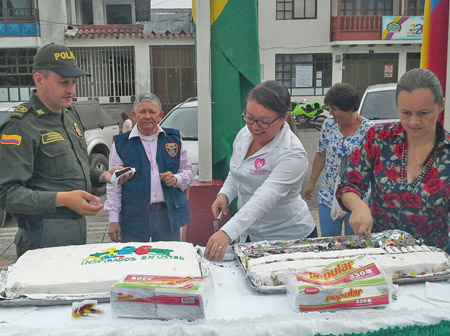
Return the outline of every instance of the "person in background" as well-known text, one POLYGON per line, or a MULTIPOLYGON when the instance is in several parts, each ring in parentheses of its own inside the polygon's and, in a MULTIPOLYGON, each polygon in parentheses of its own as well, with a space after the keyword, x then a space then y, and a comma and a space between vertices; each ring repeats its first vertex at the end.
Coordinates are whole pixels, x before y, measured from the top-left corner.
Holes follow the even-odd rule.
POLYGON ((324 174, 320 186, 318 196, 320 226, 322 236, 338 236, 342 234, 342 227, 345 222, 345 234, 354 234, 348 222, 350 216, 349 212, 345 217, 333 220, 330 214, 337 180, 341 165, 341 159, 352 153, 354 149, 374 123, 358 114, 359 102, 358 92, 350 85, 345 83, 338 83, 333 85, 327 93, 324 100, 324 104, 328 106, 330 115, 325 121, 322 127, 319 140, 317 153, 315 155, 309 181, 304 193, 305 199, 311 199, 314 188, 323 170, 324 174))
POLYGON ((171 128, 162 128, 158 125, 164 114, 161 108, 161 102, 155 94, 140 94, 135 100, 132 116, 136 123, 131 131, 115 136, 110 155, 109 165, 123 165, 136 168, 136 172, 134 178, 121 187, 107 186, 107 199, 105 203, 105 208, 109 213, 109 235, 112 241, 133 242, 142 242, 167 240, 174 241, 180 241, 180 228, 189 221, 189 206, 185 191, 192 181, 193 177, 193 170, 186 150, 181 140, 179 131, 171 128))
POLYGON ((123 120, 122 129, 122 133, 123 133, 127 132, 131 130, 133 125, 131 120, 126 112, 122 112, 121 114, 122 122, 123 120))
POLYGON ((288 90, 282 85, 274 81, 267 81, 258 85, 248 94, 246 110, 241 114, 246 124, 236 136, 233 147, 233 152, 230 163, 230 171, 216 199, 211 207, 213 215, 216 219, 221 210, 226 216, 228 212, 228 205, 237 197, 239 210, 223 227, 209 238, 205 251, 205 257, 212 260, 222 260, 229 243, 239 238, 243 241, 276 240, 300 239, 317 236, 314 221, 306 203, 301 197, 300 192, 304 176, 308 166, 307 154, 300 140, 290 129, 286 121, 289 115, 290 106, 290 96, 288 90))
POLYGON ((349 222, 357 236, 390 229, 399 229, 410 233, 416 238, 422 238, 426 244, 449 250, 450 176, 450 134, 437 122, 444 105, 443 90, 437 77, 429 70, 421 68, 408 71, 401 78, 397 85, 396 98, 400 122, 377 125, 369 129, 363 142, 354 151, 336 193, 342 204, 352 212, 349 222), (360 196, 366 192, 371 182, 370 206, 362 201, 360 196))
MULTIPOLYGON (((110 181, 113 171, 124 167, 114 167, 107 171, 96 170, 89 166, 85 140, 80 120, 74 111, 70 109, 75 92, 78 77, 90 74, 77 67, 76 58, 73 52, 64 46, 53 44, 48 44, 39 49, 34 59, 33 70, 33 77, 36 87, 27 103, 18 106, 7 121, 0 128, 0 207, 6 211, 17 214, 18 230, 15 239, 17 256, 19 257, 28 250, 46 247, 86 244, 86 224, 85 215, 96 215, 103 207, 100 198, 91 194, 92 185, 97 186, 110 181)), ((132 176, 121 178, 120 184, 132 176)))

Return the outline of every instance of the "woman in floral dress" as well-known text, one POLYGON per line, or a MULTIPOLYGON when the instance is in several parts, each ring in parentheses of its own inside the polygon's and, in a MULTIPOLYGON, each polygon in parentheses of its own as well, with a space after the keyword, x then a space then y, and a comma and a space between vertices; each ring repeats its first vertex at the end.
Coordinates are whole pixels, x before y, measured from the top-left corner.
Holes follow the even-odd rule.
POLYGON ((428 69, 413 69, 404 74, 398 83, 396 95, 400 122, 378 125, 369 129, 363 142, 353 153, 336 193, 342 204, 351 211, 350 224, 357 235, 362 235, 389 229, 399 229, 410 233, 417 238, 422 238, 426 244, 440 247, 449 251, 450 175, 450 134, 439 124, 438 119, 444 105, 443 92, 438 78, 428 69), (361 200, 360 195, 366 191, 371 182, 371 198, 369 206, 361 200))
POLYGON ((304 193, 306 199, 310 199, 316 183, 323 170, 324 172, 320 186, 318 196, 320 226, 322 236, 336 236, 341 235, 342 231, 343 222, 345 222, 345 234, 353 234, 349 221, 350 213, 343 218, 332 219, 330 215, 335 187, 336 182, 340 168, 342 158, 352 153, 373 123, 369 120, 359 115, 357 112, 359 105, 359 98, 358 93, 351 85, 344 83, 337 83, 327 92, 324 102, 329 108, 330 115, 323 124, 319 140, 318 149, 315 155, 309 181, 304 193))

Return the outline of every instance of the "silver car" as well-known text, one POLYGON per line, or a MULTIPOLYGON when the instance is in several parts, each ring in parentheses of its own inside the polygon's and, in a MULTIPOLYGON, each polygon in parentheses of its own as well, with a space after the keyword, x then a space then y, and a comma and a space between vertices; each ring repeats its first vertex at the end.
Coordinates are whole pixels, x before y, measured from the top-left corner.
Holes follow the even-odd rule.
POLYGON ((194 176, 198 174, 198 104, 196 98, 190 98, 175 107, 164 117, 160 123, 161 127, 172 128, 179 130, 182 139, 194 171, 194 176))
POLYGON ((362 98, 358 112, 362 116, 373 121, 375 124, 382 123, 399 121, 397 110, 396 99, 396 91, 397 83, 390 83, 388 84, 384 84, 372 85, 367 88, 362 98))

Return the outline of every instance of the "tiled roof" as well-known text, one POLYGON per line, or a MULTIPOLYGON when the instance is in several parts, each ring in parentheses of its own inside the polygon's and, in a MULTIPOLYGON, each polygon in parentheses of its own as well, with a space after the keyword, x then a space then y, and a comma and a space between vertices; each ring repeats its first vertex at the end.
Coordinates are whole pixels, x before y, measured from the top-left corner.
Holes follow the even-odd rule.
POLYGON ((158 8, 156 9, 151 9, 151 14, 190 14, 192 13, 192 9, 190 8, 158 8))
POLYGON ((66 37, 74 39, 76 38, 83 39, 88 39, 101 38, 105 39, 112 38, 118 39, 127 38, 147 38, 190 39, 194 39, 194 34, 173 34, 169 33, 163 34, 144 34, 144 24, 115 24, 113 25, 77 25, 68 27, 65 33, 66 37))

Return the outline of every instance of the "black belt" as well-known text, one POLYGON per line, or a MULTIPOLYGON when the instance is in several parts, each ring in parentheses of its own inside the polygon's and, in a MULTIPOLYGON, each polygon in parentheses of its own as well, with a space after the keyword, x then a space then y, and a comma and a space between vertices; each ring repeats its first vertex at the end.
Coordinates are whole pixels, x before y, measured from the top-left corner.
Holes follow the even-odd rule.
POLYGON ((167 207, 165 202, 161 202, 157 203, 153 203, 149 205, 149 209, 152 211, 161 211, 166 209, 166 207, 167 207))

